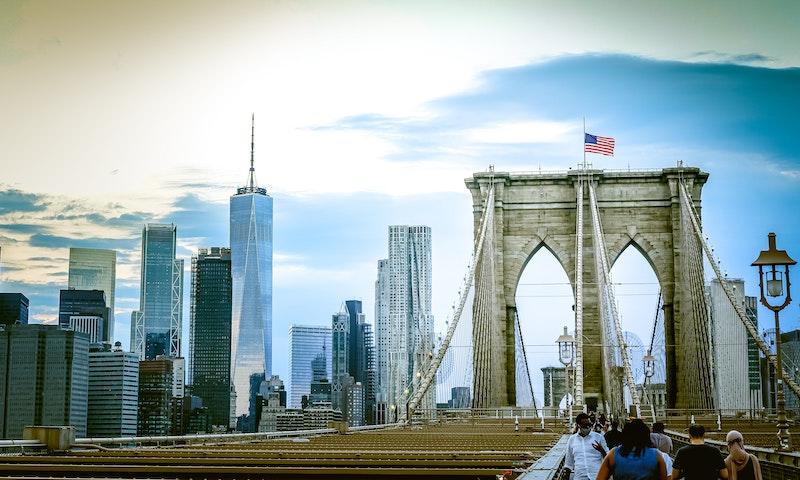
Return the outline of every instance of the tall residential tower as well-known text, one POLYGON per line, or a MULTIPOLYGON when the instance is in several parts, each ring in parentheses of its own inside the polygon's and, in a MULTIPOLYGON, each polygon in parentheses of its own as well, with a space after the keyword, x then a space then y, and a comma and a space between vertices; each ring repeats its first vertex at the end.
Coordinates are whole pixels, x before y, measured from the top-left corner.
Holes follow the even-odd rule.
POLYGON ((251 390, 251 376, 260 374, 263 379, 271 376, 272 330, 272 235, 273 201, 265 189, 256 186, 254 164, 254 127, 251 125, 251 151, 248 184, 237 189, 236 194, 230 197, 230 237, 233 293, 232 302, 231 367, 232 384, 236 395, 236 415, 248 414, 252 396, 258 392, 251 390))
MULTIPOLYGON (((384 370, 381 375, 382 391, 386 396, 385 400, 390 409, 393 405, 396 412, 403 414, 405 409, 406 389, 413 394, 417 373, 421 374, 434 347, 434 320, 431 311, 432 283, 432 248, 430 226, 389 226, 387 273, 380 272, 375 294, 380 297, 382 289, 386 289, 389 304, 385 307, 388 318, 381 318, 384 314, 377 311, 384 298, 376 298, 376 315, 381 315, 376 319, 379 364, 384 370), (383 358, 387 363, 381 365, 383 358)), ((435 407, 435 389, 430 389, 419 404, 419 409, 430 409, 435 407)))

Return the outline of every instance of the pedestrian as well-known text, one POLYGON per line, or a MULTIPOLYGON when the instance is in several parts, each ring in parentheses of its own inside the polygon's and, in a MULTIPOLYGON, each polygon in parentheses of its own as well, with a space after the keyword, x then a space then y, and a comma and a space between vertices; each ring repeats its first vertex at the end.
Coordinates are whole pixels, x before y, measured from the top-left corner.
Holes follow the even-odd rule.
POLYGON ((704 443, 705 428, 701 425, 694 424, 689 427, 690 444, 683 447, 678 450, 674 459, 672 479, 678 479, 685 475, 686 480, 716 480, 717 478, 728 479, 728 470, 719 449, 704 443))
POLYGON ((618 429, 618 420, 614 419, 611 423, 611 429, 605 433, 605 439, 608 446, 611 449, 621 444, 622 440, 622 433, 618 429))
POLYGON ((672 439, 664 433, 665 425, 661 422, 654 422, 652 431, 653 430, 650 436, 651 437, 651 441, 656 448, 665 453, 669 454, 673 447, 672 439))
POLYGON ((571 435, 568 441, 567 450, 564 466, 564 473, 568 479, 571 473, 573 480, 595 480, 602 461, 608 450, 604 437, 599 433, 592 431, 592 423, 589 416, 585 413, 580 413, 576 418, 578 432, 571 435))
POLYGON ((620 446, 614 448, 605 456, 597 476, 596 480, 607 480, 613 475, 614 480, 667 480, 667 474, 666 465, 659 451, 651 446, 650 431, 646 424, 640 419, 632 419, 624 425, 622 432, 622 442, 620 446))
POLYGON ((752 454, 747 453, 744 448, 743 435, 734 429, 727 434, 726 439, 729 451, 729 455, 724 459, 726 464, 730 480, 762 480, 760 464, 756 456, 752 454))

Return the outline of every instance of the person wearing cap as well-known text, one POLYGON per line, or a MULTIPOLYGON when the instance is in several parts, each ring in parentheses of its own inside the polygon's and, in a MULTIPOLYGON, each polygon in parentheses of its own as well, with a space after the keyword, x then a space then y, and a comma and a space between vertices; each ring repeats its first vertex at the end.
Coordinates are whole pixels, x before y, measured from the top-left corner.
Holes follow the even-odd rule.
POLYGON ((736 430, 732 430, 727 434, 726 439, 729 451, 729 455, 725 458, 725 462, 730 480, 762 480, 760 464, 756 456, 752 454, 747 453, 744 447, 744 443, 742 434, 736 430))

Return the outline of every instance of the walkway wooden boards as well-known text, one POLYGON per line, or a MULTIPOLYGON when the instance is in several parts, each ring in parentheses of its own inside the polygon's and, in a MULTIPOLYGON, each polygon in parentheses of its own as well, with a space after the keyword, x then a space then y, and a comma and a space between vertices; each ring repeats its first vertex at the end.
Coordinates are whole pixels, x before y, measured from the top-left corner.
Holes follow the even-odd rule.
POLYGON ((117 449, 109 451, 77 450, 55 455, 8 456, 0 457, 0 479, 22 476, 29 478, 118 478, 235 479, 360 478, 406 479, 415 478, 462 479, 495 479, 497 475, 508 471, 525 469, 550 449, 559 440, 560 434, 549 433, 515 432, 513 425, 497 425, 480 422, 475 424, 432 426, 313 437, 309 439, 260 441, 252 443, 128 449, 117 449))

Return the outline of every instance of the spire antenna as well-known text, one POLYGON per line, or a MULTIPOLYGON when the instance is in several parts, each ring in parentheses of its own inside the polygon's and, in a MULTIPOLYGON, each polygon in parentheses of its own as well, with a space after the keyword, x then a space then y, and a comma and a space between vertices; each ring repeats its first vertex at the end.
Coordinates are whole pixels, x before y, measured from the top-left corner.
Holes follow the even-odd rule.
POLYGON ((251 118, 251 150, 250 163, 249 188, 250 192, 255 191, 254 166, 254 112, 251 118))

